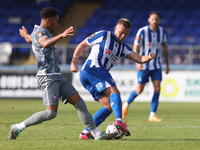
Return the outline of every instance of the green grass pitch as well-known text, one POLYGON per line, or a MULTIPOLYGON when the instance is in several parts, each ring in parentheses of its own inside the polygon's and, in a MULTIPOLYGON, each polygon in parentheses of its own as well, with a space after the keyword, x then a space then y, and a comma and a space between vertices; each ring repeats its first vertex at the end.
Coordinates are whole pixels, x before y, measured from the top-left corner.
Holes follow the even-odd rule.
MULTIPOLYGON (((150 103, 146 103, 134 102, 130 107, 127 118, 128 128, 131 133, 131 137, 124 137, 120 140, 99 141, 91 140, 82 140, 78 139, 79 133, 84 129, 84 125, 80 121, 74 107, 70 104, 64 105, 60 103, 57 117, 54 119, 35 126, 29 127, 22 132, 21 133, 16 140, 8 140, 8 133, 10 129, 10 125, 13 123, 19 123, 34 113, 45 109, 42 100, 0 100, 0 150, 59 150, 63 149, 76 150, 80 149, 83 150, 126 150, 200 150, 200 103, 168 103, 160 102, 157 115, 165 121, 159 123, 147 121, 149 115, 150 103)), ((101 108, 100 104, 96 102, 86 102, 88 108, 92 115, 94 114, 97 109, 101 108)), ((113 114, 106 119, 106 121, 98 127, 101 131, 105 130, 108 124, 115 121, 113 114)))

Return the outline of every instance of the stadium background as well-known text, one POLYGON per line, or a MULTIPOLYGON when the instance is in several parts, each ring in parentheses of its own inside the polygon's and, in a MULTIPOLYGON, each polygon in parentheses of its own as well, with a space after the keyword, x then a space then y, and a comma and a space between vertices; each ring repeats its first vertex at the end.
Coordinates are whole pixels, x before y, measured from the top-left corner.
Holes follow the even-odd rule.
MULTIPOLYGON (((31 34, 34 24, 40 24, 40 19, 39 14, 42 8, 49 6, 56 8, 59 12, 60 16, 60 25, 55 34, 62 32, 66 28, 72 25, 75 29, 75 35, 70 38, 66 38, 60 41, 57 45, 60 55, 60 65, 64 76, 71 80, 83 97, 87 100, 92 99, 85 89, 83 89, 79 81, 78 74, 72 74, 69 70, 72 54, 77 44, 89 35, 98 30, 113 30, 116 23, 119 18, 124 17, 128 18, 132 24, 132 28, 130 33, 125 42, 132 47, 136 32, 141 27, 148 24, 147 20, 149 12, 156 11, 160 13, 162 19, 160 25, 164 27, 168 33, 168 39, 171 73, 165 76, 165 67, 163 64, 163 71, 164 79, 162 83, 161 97, 161 101, 175 101, 182 102, 191 101, 200 102, 200 65, 200 27, 199 17, 200 18, 199 0, 142 0, 138 1, 134 0, 82 0, 20 0, 8 0, 6 1, 0 0, 0 23, 1 27, 0 38, 0 98, 41 98, 41 92, 37 87, 37 82, 35 76, 37 69, 35 59, 31 50, 30 44, 27 44, 24 39, 19 36, 19 29, 22 25, 26 27, 31 34)), ((134 89, 136 76, 135 66, 133 62, 121 58, 111 72, 115 78, 122 95, 122 99, 125 100, 132 89, 134 89)), ((137 98, 138 101, 149 101, 152 93, 152 85, 148 84, 142 95, 137 98)), ((79 61, 80 67, 88 55, 90 48, 85 50, 79 61)))

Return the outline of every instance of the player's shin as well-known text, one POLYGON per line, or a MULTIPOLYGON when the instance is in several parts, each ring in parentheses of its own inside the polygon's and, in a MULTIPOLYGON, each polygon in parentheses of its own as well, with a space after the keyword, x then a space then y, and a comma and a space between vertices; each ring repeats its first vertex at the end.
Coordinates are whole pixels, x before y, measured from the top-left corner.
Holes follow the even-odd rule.
POLYGON ((111 107, 114 113, 116 120, 118 120, 122 122, 123 122, 122 117, 122 104, 120 94, 116 93, 114 93, 110 95, 110 101, 111 107))

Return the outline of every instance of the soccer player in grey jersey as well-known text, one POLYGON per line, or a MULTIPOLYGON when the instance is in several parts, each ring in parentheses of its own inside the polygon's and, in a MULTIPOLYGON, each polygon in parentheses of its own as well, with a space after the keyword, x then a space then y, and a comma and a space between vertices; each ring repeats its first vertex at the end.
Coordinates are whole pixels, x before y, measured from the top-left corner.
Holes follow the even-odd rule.
POLYGON ((45 111, 41 111, 34 114, 27 119, 22 122, 18 124, 13 124, 9 133, 9 139, 16 139, 20 132, 27 127, 41 123, 44 121, 50 120, 56 117, 57 113, 58 106, 59 100, 59 96, 64 104, 69 103, 75 106, 77 110, 79 118, 83 123, 85 125, 91 130, 91 139, 93 136, 95 140, 108 139, 112 139, 117 133, 110 134, 102 133, 96 126, 91 115, 88 111, 86 106, 84 102, 76 90, 70 82, 61 75, 59 66, 58 65, 58 61, 59 55, 55 44, 61 39, 73 35, 72 32, 74 31, 72 26, 67 29, 62 33, 56 36, 52 37, 50 32, 54 32, 58 24, 58 11, 51 7, 47 7, 42 10, 40 14, 41 22, 40 26, 36 25, 35 26, 31 35, 30 35, 24 26, 19 30, 21 37, 25 38, 28 43, 32 43, 32 48, 37 60, 38 68, 37 77, 39 86, 43 93, 43 102, 46 109, 45 111))

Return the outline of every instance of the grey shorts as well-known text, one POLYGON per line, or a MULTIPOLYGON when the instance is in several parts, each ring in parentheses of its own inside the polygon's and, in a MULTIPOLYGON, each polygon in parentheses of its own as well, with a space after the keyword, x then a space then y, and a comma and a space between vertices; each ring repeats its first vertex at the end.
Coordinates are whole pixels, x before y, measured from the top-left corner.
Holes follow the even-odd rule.
POLYGON ((67 99, 72 95, 76 93, 77 93, 77 91, 71 83, 70 81, 65 78, 61 75, 44 75, 40 76, 37 76, 38 80, 38 84, 40 89, 42 90, 43 100, 44 106, 58 105, 59 103, 59 99, 60 97, 62 101, 65 105, 67 103, 67 99))

